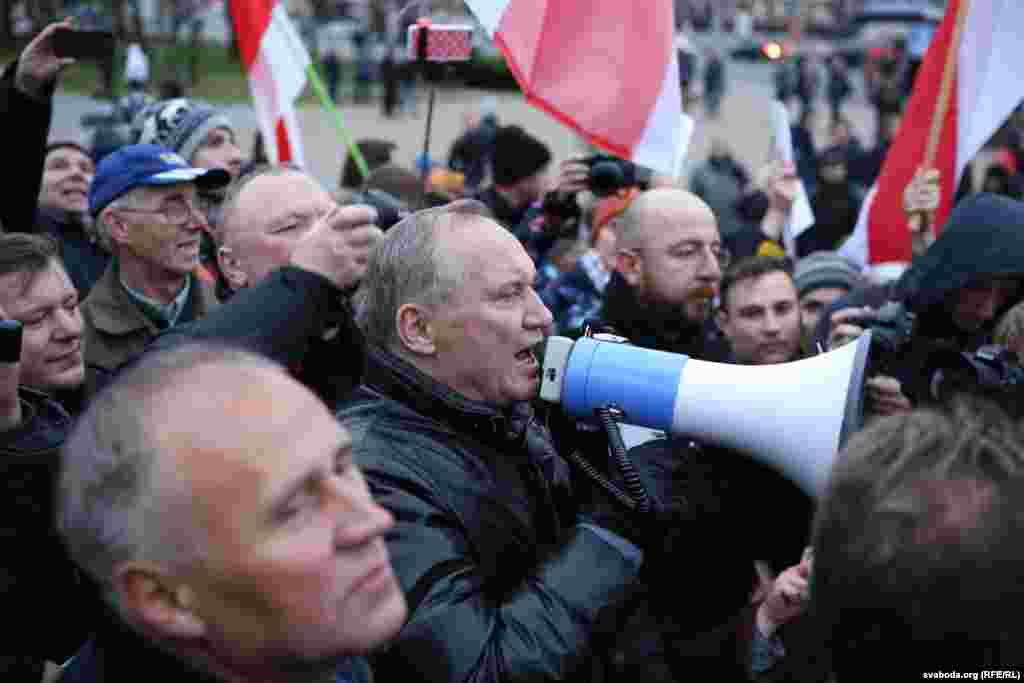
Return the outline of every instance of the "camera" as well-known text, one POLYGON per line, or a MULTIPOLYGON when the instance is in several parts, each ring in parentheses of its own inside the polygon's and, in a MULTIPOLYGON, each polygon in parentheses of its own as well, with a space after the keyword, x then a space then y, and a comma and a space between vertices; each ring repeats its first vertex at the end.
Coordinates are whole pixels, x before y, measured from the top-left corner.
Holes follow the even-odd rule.
POLYGON ((587 183, 588 189, 596 196, 602 198, 613 195, 621 190, 635 187, 646 189, 651 179, 651 172, 638 166, 631 162, 606 155, 594 155, 582 161, 589 167, 587 183))
POLYGON ((943 400, 955 392, 973 392, 1001 396, 1016 395, 1024 389, 1024 368, 1016 354, 1002 346, 985 345, 972 352, 964 352, 947 342, 925 338, 916 334, 916 315, 900 302, 888 302, 872 315, 851 321, 872 332, 870 372, 898 375, 897 365, 902 362, 912 362, 918 368, 910 392, 919 399, 943 400))
MULTIPOLYGON (((598 198, 604 198, 614 195, 619 191, 631 188, 647 189, 651 179, 652 172, 630 162, 606 155, 595 155, 581 160, 588 168, 587 189, 598 198)), ((541 210, 549 224, 561 226, 570 221, 581 219, 581 211, 574 195, 564 195, 555 190, 544 195, 541 210)))
POLYGON ((355 205, 366 205, 375 209, 378 215, 376 224, 382 231, 386 231, 406 217, 410 212, 407 206, 400 200, 393 195, 382 190, 370 189, 354 195, 348 203, 355 205))
POLYGON ((10 319, 4 319, 0 318, 0 363, 17 363, 20 359, 22 346, 23 330, 23 326, 21 322, 10 319))

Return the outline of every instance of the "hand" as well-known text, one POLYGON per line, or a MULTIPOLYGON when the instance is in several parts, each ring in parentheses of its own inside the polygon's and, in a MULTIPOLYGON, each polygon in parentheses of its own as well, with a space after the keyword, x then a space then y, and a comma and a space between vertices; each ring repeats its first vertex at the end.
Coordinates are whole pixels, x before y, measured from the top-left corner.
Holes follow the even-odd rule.
POLYGON ((792 162, 785 162, 777 161, 768 164, 760 170, 758 177, 758 184, 769 198, 770 204, 769 210, 779 212, 788 216, 793 204, 799 193, 800 179, 792 162))
POLYGON ((560 164, 556 187, 554 189, 560 194, 564 196, 568 196, 588 189, 589 166, 583 162, 583 157, 576 157, 564 161, 560 164))
POLYGON ((909 399, 903 394, 901 384, 897 379, 882 374, 869 379, 865 383, 865 392, 871 412, 877 415, 899 415, 913 411, 913 406, 909 399))
POLYGON ((54 52, 52 37, 57 30, 64 28, 72 29, 72 19, 67 17, 64 21, 48 25, 27 45, 19 57, 17 70, 15 76, 15 86, 24 93, 34 98, 41 99, 47 87, 56 80, 58 73, 76 60, 69 58, 58 58, 54 52))
POLYGON ((336 207, 320 219, 296 246, 291 255, 291 265, 325 276, 339 289, 346 290, 357 285, 365 273, 370 253, 380 239, 382 232, 374 223, 377 217, 376 211, 370 207, 354 205, 343 207, 336 207))
MULTIPOLYGON (((919 247, 927 248, 934 239, 931 229, 934 219, 934 214, 941 202, 940 172, 936 169, 930 169, 918 168, 912 180, 905 190, 903 195, 905 212, 908 220, 908 225, 914 240, 919 243, 919 247)), ((915 252, 923 251, 923 248, 916 248, 915 252)))
POLYGON ((806 551, 801 563, 785 570, 775 579, 767 596, 759 606, 756 617, 758 630, 766 637, 771 637, 779 628, 805 612, 809 601, 809 580, 811 569, 811 556, 806 551))
POLYGON ((874 310, 869 307, 859 307, 839 310, 830 316, 830 330, 827 343, 828 350, 833 350, 859 338, 864 331, 863 327, 850 321, 863 319, 873 314, 874 310))

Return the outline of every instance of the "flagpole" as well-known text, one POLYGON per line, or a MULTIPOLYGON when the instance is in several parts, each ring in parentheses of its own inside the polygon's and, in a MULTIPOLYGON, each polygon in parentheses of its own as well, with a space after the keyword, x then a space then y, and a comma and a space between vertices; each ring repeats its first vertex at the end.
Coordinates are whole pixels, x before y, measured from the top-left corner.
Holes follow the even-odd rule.
MULTIPOLYGON (((943 127, 952 99, 954 82, 957 70, 961 36, 971 0, 960 0, 958 7, 950 49, 947 52, 936 106, 932 116, 926 147, 924 162, 918 173, 924 173, 934 168, 943 127)), ((910 216, 911 234, 923 240, 925 233, 933 230, 934 211, 923 211, 910 216)), ((955 182, 955 176, 950 182, 955 182)))
POLYGON ((326 89, 315 65, 311 62, 307 68, 307 74, 323 108, 327 110, 343 143, 348 149, 364 181, 369 175, 369 169, 364 157, 349 135, 345 125, 343 115, 337 108, 326 89))
POLYGON ((947 54, 938 99, 931 123, 925 157, 925 168, 930 168, 934 165, 942 130, 942 125, 948 112, 952 95, 954 78, 956 74, 962 32, 969 6, 971 0, 961 0, 958 9, 951 47, 947 54))

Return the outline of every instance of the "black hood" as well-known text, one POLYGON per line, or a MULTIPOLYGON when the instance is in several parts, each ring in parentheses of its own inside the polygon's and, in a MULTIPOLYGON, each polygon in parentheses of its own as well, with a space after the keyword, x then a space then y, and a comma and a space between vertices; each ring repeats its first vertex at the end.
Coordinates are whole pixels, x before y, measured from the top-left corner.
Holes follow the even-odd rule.
MULTIPOLYGON (((943 311, 948 296, 974 280, 998 278, 1024 278, 1024 203, 994 194, 977 194, 966 198, 955 207, 939 237, 913 264, 900 280, 898 287, 899 297, 922 318, 948 318, 943 311)), ((1020 292, 1005 308, 1020 300, 1020 292)))

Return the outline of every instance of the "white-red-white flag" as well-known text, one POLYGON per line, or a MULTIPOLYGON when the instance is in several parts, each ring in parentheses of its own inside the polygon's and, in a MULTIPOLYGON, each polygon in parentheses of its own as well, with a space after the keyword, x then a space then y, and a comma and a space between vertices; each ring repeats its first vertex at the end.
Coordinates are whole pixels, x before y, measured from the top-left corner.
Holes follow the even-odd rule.
POLYGON ((247 72, 255 109, 269 159, 273 163, 291 163, 304 166, 302 141, 296 114, 295 103, 307 84, 307 73, 311 60, 307 50, 287 13, 283 0, 231 0, 230 5, 243 62, 247 72))
POLYGON ((677 173, 679 150, 684 137, 678 63, 674 43, 675 21, 672 1, 634 2, 627 0, 467 0, 466 4, 489 33, 504 56, 523 93, 531 103, 579 133, 587 141, 608 152, 671 176, 677 173))
POLYGON ((903 194, 918 168, 924 164, 933 120, 941 114, 933 167, 940 171, 941 201, 933 224, 937 235, 951 210, 955 191, 966 166, 1024 98, 1024 61, 1020 57, 1020 32, 1024 26, 1024 3, 1019 0, 949 0, 944 18, 931 43, 920 68, 899 128, 888 153, 875 186, 865 201, 855 231, 840 252, 861 264, 908 263, 912 255, 912 240, 903 206, 903 194), (943 112, 939 107, 944 72, 953 66, 948 105, 943 112), (958 17, 962 12, 959 43, 955 40, 958 17))

